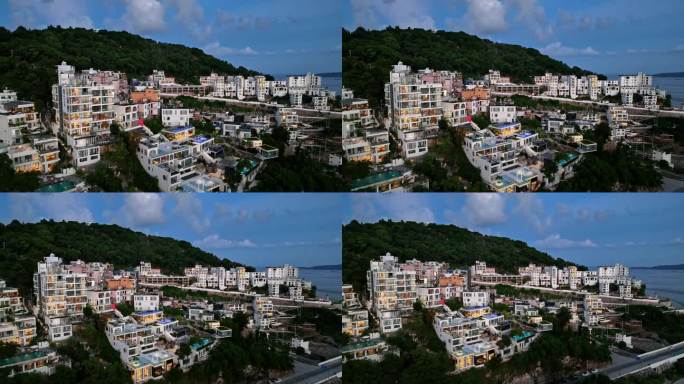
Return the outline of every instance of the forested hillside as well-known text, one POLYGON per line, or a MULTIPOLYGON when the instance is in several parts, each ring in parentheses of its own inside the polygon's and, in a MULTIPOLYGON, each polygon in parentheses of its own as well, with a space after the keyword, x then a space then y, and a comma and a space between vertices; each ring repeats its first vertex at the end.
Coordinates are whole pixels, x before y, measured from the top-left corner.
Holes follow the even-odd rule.
POLYGON ((412 222, 382 221, 375 223, 361 223, 353 221, 343 227, 343 282, 352 283, 357 291, 362 291, 366 283, 366 271, 371 260, 376 259, 389 252, 401 261, 412 259, 448 262, 452 268, 472 266, 476 260, 481 260, 503 272, 517 273, 517 267, 525 266, 531 263, 563 267, 574 264, 559 258, 554 258, 547 253, 541 252, 521 241, 500 237, 484 235, 451 225, 427 224, 412 222))
POLYGON ((538 50, 515 45, 497 43, 461 32, 433 31, 421 29, 401 29, 397 27, 389 27, 384 30, 367 30, 359 28, 352 32, 343 29, 342 43, 343 59, 343 85, 354 90, 356 96, 369 98, 370 103, 377 106, 383 97, 384 82, 388 81, 390 68, 399 61, 411 66, 415 70, 428 67, 437 70, 449 70, 462 72, 465 77, 479 78, 490 69, 500 70, 503 75, 511 76, 513 81, 532 81, 534 75, 541 75, 548 71, 555 73, 583 75, 592 73, 577 67, 571 67, 562 62, 541 54, 538 50))
POLYGON ((40 30, 30 30, 20 27, 12 32, 0 26, 0 87, 6 87, 18 91, 20 98, 35 101, 39 109, 44 110, 47 102, 51 100, 51 85, 56 82, 56 65, 64 61, 78 69, 86 69, 91 68, 126 72, 129 80, 134 78, 143 79, 155 69, 163 70, 170 76, 174 76, 178 82, 198 83, 198 76, 208 74, 212 71, 220 73, 240 75, 253 75, 258 73, 242 67, 236 67, 229 63, 206 54, 202 50, 177 44, 160 43, 131 33, 101 30, 97 31, 80 28, 50 27, 40 30))
POLYGON ((153 266, 160 267, 163 272, 182 273, 183 268, 199 264, 224 267, 228 268, 241 265, 226 259, 220 259, 216 256, 193 246, 188 242, 165 237, 152 236, 115 225, 89 224, 74 222, 58 222, 44 220, 38 223, 21 223, 15 220, 7 225, 0 223, 0 279, 6 280, 8 286, 19 287, 24 295, 30 292, 32 284, 32 275, 36 269, 36 264, 51 253, 68 261, 80 259, 87 262, 98 261, 112 263, 115 268, 135 267, 142 261, 151 262, 153 266))

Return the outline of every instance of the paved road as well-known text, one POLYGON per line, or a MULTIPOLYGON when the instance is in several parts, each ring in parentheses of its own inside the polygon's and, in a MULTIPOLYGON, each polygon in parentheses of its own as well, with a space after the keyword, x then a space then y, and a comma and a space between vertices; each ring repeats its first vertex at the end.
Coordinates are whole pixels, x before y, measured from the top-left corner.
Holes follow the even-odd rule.
POLYGON ((684 345, 678 345, 677 347, 673 348, 668 347, 657 353, 645 356, 641 355, 635 358, 631 358, 624 356, 617 358, 615 354, 613 354, 614 361, 611 365, 600 370, 600 372, 608 376, 613 380, 626 375, 633 373, 638 370, 647 367, 648 365, 662 361, 672 357, 684 355, 684 345))
POLYGON ((332 378, 342 372, 342 363, 340 358, 337 361, 329 363, 322 367, 317 367, 317 369, 293 375, 279 382, 281 384, 315 384, 332 378))

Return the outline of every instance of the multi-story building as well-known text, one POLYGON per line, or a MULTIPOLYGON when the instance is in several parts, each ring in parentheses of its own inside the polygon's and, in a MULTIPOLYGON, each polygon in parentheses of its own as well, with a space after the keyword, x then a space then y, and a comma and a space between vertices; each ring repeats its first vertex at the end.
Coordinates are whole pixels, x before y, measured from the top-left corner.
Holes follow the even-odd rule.
POLYGON ((266 277, 269 283, 271 282, 275 282, 283 284, 288 280, 294 279, 298 279, 299 275, 299 269, 296 267, 286 264, 279 267, 268 267, 266 271, 266 277))
POLYGON ((414 270, 405 270, 395 257, 388 253, 378 261, 371 261, 370 268, 367 273, 369 296, 372 303, 372 309, 380 322, 380 329, 382 333, 392 332, 401 328, 401 313, 411 311, 413 303, 417 300, 416 274, 414 270))
POLYGON ((620 94, 626 94, 641 93, 642 90, 648 89, 653 87, 652 77, 641 72, 634 75, 620 75, 619 80, 620 94))
POLYGON ((489 114, 490 120, 493 124, 510 123, 516 122, 517 118, 516 107, 511 105, 494 106, 490 105, 489 110, 489 114))
POLYGON ((73 273, 62 263, 62 259, 52 254, 37 264, 37 271, 33 277, 35 302, 38 307, 38 314, 43 318, 45 323, 48 327, 50 340, 54 341, 72 336, 70 319, 81 317, 84 309, 88 303, 88 297, 87 292, 91 289, 86 273, 73 273))
POLYGON ((455 367, 457 371, 461 371, 474 367, 482 366, 488 361, 495 357, 497 349, 496 344, 484 338, 485 331, 490 327, 494 327, 503 322, 503 316, 498 314, 488 314, 481 317, 474 317, 472 318, 464 317, 458 312, 447 312, 436 314, 433 322, 433 326, 439 339, 443 341, 450 356, 455 363, 455 367))
POLYGON ((95 313, 102 313, 109 312, 113 311, 115 305, 112 301, 112 295, 111 291, 104 290, 102 291, 87 291, 88 305, 92 308, 95 313))
POLYGON ((6 152, 16 172, 35 172, 48 173, 52 171, 59 160, 59 150, 56 137, 41 132, 42 128, 38 118, 38 114, 35 110, 33 102, 13 100, 0 101, 0 150, 6 152))
POLYGON ((518 155, 527 151, 537 139, 537 133, 525 131, 520 131, 519 123, 512 123, 498 126, 493 129, 481 129, 477 131, 472 131, 466 134, 463 147, 468 159, 480 172, 482 178, 492 190, 502 192, 525 191, 536 191, 541 184, 542 176, 538 169, 529 167, 518 160, 518 155))
POLYGON ((16 375, 28 373, 33 373, 45 375, 51 375, 55 373, 56 367, 60 362, 58 353, 52 349, 43 347, 28 350, 20 353, 10 358, 0 359, 0 370, 7 372, 7 377, 12 377, 16 375))
POLYGON ((135 294, 133 297, 134 310, 137 312, 148 311, 155 311, 159 310, 160 300, 158 295, 154 294, 135 294))
POLYGON ((360 303, 358 298, 358 294, 354 290, 352 284, 343 284, 341 288, 342 289, 343 303, 343 308, 356 308, 360 307, 360 303))
POLYGON ((593 295, 586 295, 584 299, 584 321, 587 326, 597 326, 602 319, 602 316, 605 311, 601 301, 600 297, 593 295))
POLYGON ((55 129, 65 140, 70 149, 74 165, 79 167, 95 163, 99 161, 104 146, 110 143, 110 127, 114 119, 114 112, 113 107, 116 95, 116 85, 102 83, 97 79, 93 79, 91 72, 86 71, 77 74, 74 67, 63 62, 57 66, 58 83, 52 86, 52 93, 55 121, 55 129))
POLYGON ((121 360, 125 362, 129 362, 131 358, 136 357, 155 350, 155 342, 156 338, 150 327, 139 324, 129 317, 111 319, 107 323, 105 333, 111 345, 120 355, 121 360))
POLYGON ((489 298, 490 300, 489 294, 485 291, 463 291, 462 294, 462 302, 465 307, 480 307, 489 305, 489 298))
POLYGON ((349 335, 353 337, 359 337, 363 335, 368 328, 369 324, 368 311, 364 309, 357 310, 350 310, 346 311, 346 313, 342 315, 342 332, 349 335))
POLYGON ((166 127, 186 127, 190 125, 190 119, 192 115, 190 109, 184 108, 162 108, 161 114, 161 118, 162 124, 166 127))
POLYGON ((0 280, 0 322, 4 322, 10 317, 16 314, 23 312, 24 308, 17 288, 7 287, 4 280, 0 280))
POLYGON ((270 327, 272 318, 274 314, 274 307, 272 302, 269 298, 259 295, 255 295, 252 303, 253 309, 253 313, 255 326, 259 329, 265 329, 270 327))

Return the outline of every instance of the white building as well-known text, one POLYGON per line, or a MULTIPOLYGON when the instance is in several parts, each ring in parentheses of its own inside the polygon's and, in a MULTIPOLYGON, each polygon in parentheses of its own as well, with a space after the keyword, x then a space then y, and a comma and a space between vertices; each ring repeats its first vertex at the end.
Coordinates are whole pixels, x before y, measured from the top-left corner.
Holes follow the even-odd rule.
POLYGON ((516 106, 491 106, 490 104, 489 111, 490 120, 493 124, 506 123, 512 123, 516 121, 517 117, 516 106))
POLYGON ((102 145, 110 142, 110 127, 115 117, 113 107, 116 95, 116 86, 112 84, 104 84, 93 80, 93 73, 85 71, 77 75, 74 67, 63 62, 57 66, 58 83, 52 86, 52 95, 55 120, 55 130, 63 137, 70 148, 74 165, 80 167, 98 162, 100 158, 102 145))
POLYGON ((111 291, 87 291, 88 305, 92 308, 95 313, 104 313, 113 311, 113 304, 111 295, 111 291))
POLYGON ((38 315, 43 318, 48 327, 50 340, 54 341, 63 339, 71 336, 71 324, 69 319, 73 317, 79 317, 83 315, 83 310, 89 302, 87 293, 91 288, 85 273, 73 273, 64 266, 61 259, 52 254, 37 264, 37 271, 33 276, 35 302, 38 307, 38 315))
POLYGON ((146 294, 135 294, 133 297, 134 310, 137 312, 150 311, 155 311, 159 310, 159 304, 160 300, 158 295, 146 294))
POLYGON ((463 306, 468 307, 477 307, 488 306, 490 301, 489 294, 484 291, 464 291, 462 294, 462 300, 463 306))
POLYGON ((182 108, 163 108, 161 115, 162 124, 166 127, 184 127, 190 125, 191 112, 190 109, 182 108))
POLYGON ((413 303, 417 300, 417 292, 416 275, 414 270, 403 269, 397 258, 388 253, 378 261, 371 261, 370 268, 367 272, 368 289, 373 311, 380 322, 380 330, 384 333, 392 332, 401 328, 401 312, 408 312, 412 310, 413 303))

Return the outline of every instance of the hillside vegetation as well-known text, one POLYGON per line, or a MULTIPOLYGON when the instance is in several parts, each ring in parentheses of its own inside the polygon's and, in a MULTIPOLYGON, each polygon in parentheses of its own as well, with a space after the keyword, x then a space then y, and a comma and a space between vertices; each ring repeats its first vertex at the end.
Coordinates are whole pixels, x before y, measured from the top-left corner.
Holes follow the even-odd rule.
POLYGON ((27 30, 21 26, 12 32, 0 26, 0 87, 7 87, 17 91, 20 98, 35 101, 38 109, 45 110, 46 102, 51 101, 51 87, 56 81, 56 66, 63 61, 75 66, 77 70, 90 68, 126 72, 129 80, 134 78, 143 79, 155 69, 164 70, 167 75, 175 77, 178 82, 198 82, 198 76, 208 74, 212 71, 233 75, 254 75, 259 73, 229 63, 206 54, 202 50, 177 44, 161 43, 126 32, 120 32, 101 30, 97 31, 80 28, 64 28, 51 26, 45 29, 27 30))
POLYGON ((357 291, 362 292, 366 284, 366 271, 371 260, 376 259, 389 252, 403 261, 415 258, 419 260, 431 260, 449 263, 454 268, 471 266, 478 260, 485 261, 490 266, 496 267, 499 271, 516 273, 518 267, 532 263, 562 267, 574 264, 559 258, 554 258, 529 246, 524 242, 501 237, 484 235, 451 225, 385 221, 374 223, 361 223, 353 221, 343 227, 343 282, 352 283, 357 291))
POLYGON ((32 286, 32 277, 38 262, 51 253, 68 261, 80 259, 87 262, 98 261, 112 263, 115 268, 135 267, 142 261, 146 261, 168 273, 182 273, 184 268, 198 264, 214 266, 223 266, 227 268, 241 265, 226 259, 220 259, 216 256, 193 246, 188 242, 165 237, 152 236, 115 225, 89 224, 74 222, 58 222, 44 220, 38 223, 21 223, 15 220, 7 225, 0 223, 0 279, 6 280, 8 286, 20 288, 23 295, 28 295, 32 286))
POLYGON ((517 45, 497 43, 462 32, 432 31, 421 29, 402 29, 395 27, 389 27, 384 30, 367 30, 359 28, 352 32, 343 29, 342 45, 343 57, 343 85, 354 90, 356 96, 368 98, 371 104, 377 106, 383 97, 384 83, 388 81, 390 68, 399 61, 411 66, 414 70, 428 67, 437 70, 449 70, 462 72, 465 77, 479 78, 490 69, 500 70, 503 75, 511 76, 513 81, 531 81, 535 75, 543 75, 546 71, 557 73, 583 75, 592 73, 577 67, 571 67, 562 62, 541 54, 538 50, 517 45))

